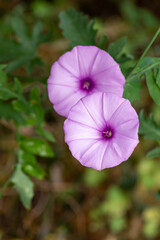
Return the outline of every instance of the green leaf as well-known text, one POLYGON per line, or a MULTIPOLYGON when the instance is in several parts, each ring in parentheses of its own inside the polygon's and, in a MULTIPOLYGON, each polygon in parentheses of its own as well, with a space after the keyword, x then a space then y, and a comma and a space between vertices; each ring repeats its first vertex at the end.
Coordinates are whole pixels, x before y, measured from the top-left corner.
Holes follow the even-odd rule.
POLYGON ((23 148, 27 151, 33 154, 35 154, 42 157, 53 157, 54 155, 52 150, 48 144, 48 143, 43 140, 44 139, 35 138, 31 138, 23 137, 20 142, 23 148))
POLYGON ((34 69, 34 66, 37 65, 42 66, 44 64, 42 60, 43 59, 38 58, 40 57, 36 57, 34 58, 29 61, 25 63, 25 67, 28 74, 31 74, 34 69))
POLYGON ((32 43, 35 47, 39 45, 41 42, 42 37, 42 33, 43 27, 41 22, 37 22, 34 26, 33 28, 32 35, 32 43))
POLYGON ((7 69, 6 70, 7 73, 11 73, 12 72, 26 63, 26 62, 31 61, 31 60, 34 56, 34 52, 30 54, 30 53, 27 54, 20 57, 20 56, 16 59, 13 61, 11 61, 8 65, 7 69))
POLYGON ((39 104, 41 100, 40 95, 39 89, 37 88, 33 88, 30 93, 30 101, 35 103, 38 104, 39 104))
POLYGON ((155 122, 153 118, 153 116, 151 113, 148 119, 146 116, 144 110, 141 110, 140 114, 139 115, 140 126, 139 129, 139 133, 144 135, 144 138, 152 139, 156 140, 160 140, 160 129, 155 122))
POLYGON ((22 18, 15 16, 13 16, 11 20, 12 27, 17 36, 20 38, 21 42, 24 47, 30 47, 30 45, 29 34, 28 29, 24 22, 23 23, 22 18))
POLYGON ((43 137, 52 142, 55 142, 55 139, 51 133, 45 130, 41 127, 39 125, 39 128, 38 126, 36 130, 39 135, 43 137))
POLYGON ((21 45, 14 41, 9 39, 4 39, 0 38, 0 62, 2 62, 18 58, 21 56, 23 56, 25 54, 24 50, 21 45))
POLYGON ((143 8, 139 8, 138 11, 139 9, 139 19, 140 17, 139 21, 149 29, 150 28, 154 29, 159 26, 159 24, 158 20, 155 15, 151 12, 150 12, 149 8, 148 10, 143 8))
POLYGON ((122 51, 127 42, 127 38, 125 37, 123 37, 114 42, 109 45, 107 52, 108 52, 115 60, 118 56, 122 51))
POLYGON ((20 149, 18 153, 18 158, 20 163, 21 163, 23 171, 28 174, 39 179, 42 179, 44 177, 45 173, 43 169, 39 166, 34 155, 33 155, 28 152, 21 149, 20 149))
POLYGON ((159 80, 160 79, 157 80, 157 76, 159 77, 160 71, 160 69, 154 69, 153 73, 152 71, 147 71, 146 74, 146 80, 149 92, 152 98, 155 102, 156 104, 160 106, 160 88, 157 83, 157 81, 160 82, 159 81, 159 80))
POLYGON ((30 209, 31 204, 31 200, 32 200, 34 194, 33 191, 33 184, 32 182, 26 174, 24 174, 22 170, 20 165, 17 165, 16 169, 11 178, 11 182, 12 182, 16 190, 19 192, 20 198, 25 208, 30 209))
POLYGON ((133 26, 137 27, 139 25, 138 16, 138 11, 136 5, 135 6, 134 2, 125 0, 126 1, 122 1, 118 2, 120 3, 120 10, 122 15, 127 21, 128 22, 133 26))
POLYGON ((16 41, 8 39, 0 38, 0 62, 3 62, 8 61, 8 66, 6 70, 7 74, 12 72, 23 65, 24 65, 27 71, 27 72, 31 73, 33 69, 34 64, 38 64, 43 63, 37 57, 37 53, 36 51, 39 44, 48 40, 48 35, 44 34, 42 34, 42 24, 38 23, 34 25, 32 34, 30 34, 26 25, 22 20, 22 19, 16 16, 15 16, 11 18, 12 22, 12 29, 13 27, 15 34, 16 32, 16 40, 18 36, 18 41, 16 41))
POLYGON ((16 93, 20 96, 23 96, 23 91, 22 86, 19 80, 17 80, 19 79, 15 77, 14 80, 16 93))
POLYGON ((156 79, 156 83, 159 88, 160 88, 160 69, 157 69, 156 79))
POLYGON ((60 18, 60 26, 63 31, 63 35, 70 41, 70 45, 73 47, 77 45, 95 45, 96 30, 93 29, 94 21, 92 20, 88 22, 88 18, 81 13, 80 13, 73 9, 68 9, 66 10, 61 12, 59 16, 60 18))
POLYGON ((15 98, 16 97, 15 93, 11 91, 11 90, 6 87, 1 87, 0 90, 0 99, 3 100, 8 100, 12 98, 15 98))
POLYGON ((102 49, 105 49, 105 46, 108 39, 106 35, 102 35, 99 41, 98 47, 102 49))
POLYGON ((38 162, 25 162, 22 167, 23 171, 28 174, 39 179, 43 179, 45 175, 45 173, 43 169, 36 163, 38 162))
POLYGON ((140 94, 141 86, 140 79, 137 77, 134 78, 126 80, 126 83, 124 87, 123 97, 130 100, 130 102, 132 102, 139 99, 140 98, 140 94))
POLYGON ((146 72, 156 67, 156 66, 160 66, 160 58, 146 57, 144 57, 139 63, 137 67, 134 69, 135 70, 131 72, 133 73, 129 73, 129 75, 127 77, 128 80, 130 80, 136 77, 137 77, 141 78, 146 72))
POLYGON ((15 110, 10 102, 7 103, 0 101, 0 119, 4 117, 7 121, 14 120, 14 122, 18 125, 23 125, 25 124, 25 120, 20 112, 15 111, 15 110))
POLYGON ((30 105, 27 101, 24 100, 24 101, 17 99, 19 100, 14 100, 13 99, 12 104, 15 110, 20 111, 24 113, 29 114, 33 112, 33 111, 30 105))
MULTIPOLYGON (((5 69, 7 65, 5 64, 0 64, 0 71, 4 70, 5 69)), ((4 73, 5 73, 5 72, 4 71, 4 73)))
POLYGON ((0 88, 4 86, 6 84, 7 80, 7 75, 4 71, 3 69, 7 66, 5 65, 0 65, 0 88))
POLYGON ((36 125, 39 126, 41 125, 44 119, 44 113, 45 115, 43 107, 41 105, 41 100, 40 93, 38 88, 33 88, 30 94, 30 102, 34 111, 36 119, 36 125))
POLYGON ((7 86, 7 76, 5 72, 1 70, 0 71, 0 99, 4 100, 8 100, 12 98, 16 98, 17 96, 16 92, 15 94, 14 92, 13 88, 12 90, 11 88, 8 84, 7 86))
MULTIPOLYGON (((121 63, 121 69, 123 65, 123 64, 130 61, 134 59, 133 55, 127 53, 123 53, 118 57, 117 61, 120 65, 121 63)), ((125 66, 124 66, 125 68, 127 67, 125 66)))
POLYGON ((160 147, 157 147, 155 148, 149 152, 148 151, 147 157, 151 157, 149 158, 155 157, 159 157, 160 155, 160 147))
POLYGON ((153 64, 154 63, 159 62, 159 58, 155 58, 146 56, 146 57, 143 58, 140 63, 138 68, 137 69, 138 72, 140 68, 141 69, 145 67, 145 68, 153 64))

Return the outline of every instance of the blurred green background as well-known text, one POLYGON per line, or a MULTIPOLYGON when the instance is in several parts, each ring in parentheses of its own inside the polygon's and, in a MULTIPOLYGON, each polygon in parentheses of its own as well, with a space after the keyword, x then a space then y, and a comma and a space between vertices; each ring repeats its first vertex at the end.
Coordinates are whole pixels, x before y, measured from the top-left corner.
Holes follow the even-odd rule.
MULTIPOLYGON (((23 20, 28 27, 29 35, 37 21, 42 24, 43 28, 41 38, 36 49, 36 56, 33 61, 26 59, 24 68, 22 64, 23 55, 21 51, 16 53, 20 61, 11 65, 7 69, 9 77, 16 76, 20 79, 23 86, 25 97, 29 96, 30 91, 33 86, 39 88, 43 102, 43 108, 46 108, 44 123, 45 129, 54 135, 55 143, 50 144, 55 156, 50 158, 37 157, 46 174, 42 180, 33 179, 35 186, 35 195, 33 199, 31 209, 27 210, 22 206, 17 193, 10 185, 5 190, 3 196, 0 200, 0 239, 9 240, 90 240, 125 240, 160 239, 160 198, 157 192, 160 188, 160 158, 150 158, 146 156, 148 151, 156 146, 154 141, 140 137, 140 142, 129 160, 116 167, 99 172, 82 166, 72 156, 67 146, 64 142, 63 129, 64 118, 55 113, 47 97, 46 83, 52 63, 58 59, 61 54, 70 49, 67 40, 62 36, 62 32, 59 26, 59 14, 62 10, 73 8, 95 19, 94 28, 98 30, 98 39, 103 34, 107 35, 109 43, 115 41, 122 36, 126 36, 128 40, 124 50, 131 58, 137 59, 142 53, 160 24, 160 2, 156 0, 120 0, 67 0, 37 0, 33 1, 9 0, 0 0, 0 38, 17 40, 18 36, 13 31, 13 17, 18 17, 23 20)), ((12 120, 7 122, 0 113, 0 186, 5 183, 14 170, 15 154, 17 147, 15 126, 12 120)), ((147 113, 153 112, 156 122, 160 124, 160 107, 155 105, 148 92, 145 82, 143 80, 140 100, 135 101, 133 105, 137 111, 144 108, 147 113)), ((160 37, 154 43, 148 54, 149 56, 160 57, 160 37)), ((21 132, 27 136, 35 136, 35 130, 32 126, 21 128, 21 132)), ((0 43, 0 62, 9 61, 5 57, 5 50, 0 43)), ((10 58, 13 54, 15 46, 11 46, 10 58)))

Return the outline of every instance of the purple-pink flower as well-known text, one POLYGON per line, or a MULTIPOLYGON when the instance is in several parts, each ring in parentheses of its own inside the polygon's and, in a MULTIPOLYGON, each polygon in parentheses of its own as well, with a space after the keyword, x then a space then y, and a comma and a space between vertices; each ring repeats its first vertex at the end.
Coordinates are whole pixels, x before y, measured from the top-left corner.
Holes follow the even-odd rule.
POLYGON ((94 46, 76 46, 71 51, 66 53, 59 58, 59 60, 54 63, 51 69, 51 72, 48 81, 48 93, 50 101, 52 102, 56 111, 61 115, 67 117, 71 107, 75 105, 80 99, 95 92, 107 92, 113 93, 121 97, 123 93, 123 87, 125 83, 125 79, 118 65, 110 55, 106 52, 94 46))
POLYGON ((100 93, 95 93, 81 99, 77 104, 73 106, 69 113, 68 118, 64 124, 65 140, 69 147, 73 155, 82 165, 93 168, 99 170, 116 166, 128 159, 139 141, 138 138, 138 130, 139 124, 138 117, 136 112, 127 99, 121 98, 118 96, 110 93, 106 93, 98 92, 100 93))

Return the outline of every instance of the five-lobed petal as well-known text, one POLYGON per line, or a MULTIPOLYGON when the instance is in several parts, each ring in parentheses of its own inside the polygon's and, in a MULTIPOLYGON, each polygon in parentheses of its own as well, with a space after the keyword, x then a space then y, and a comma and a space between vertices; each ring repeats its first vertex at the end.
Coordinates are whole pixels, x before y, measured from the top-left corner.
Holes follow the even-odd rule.
POLYGON ((123 99, 116 95, 111 93, 107 93, 97 92, 85 97, 72 107, 69 113, 68 118, 64 123, 65 141, 68 145, 73 155, 82 165, 93 168, 99 170, 116 166, 129 158, 138 143, 138 130, 139 124, 138 117, 136 112, 127 99, 123 99))
POLYGON ((48 93, 50 101, 52 102, 56 111, 61 115, 67 117, 70 110, 80 99, 95 92, 100 92, 113 93, 121 97, 123 93, 123 88, 125 83, 125 79, 121 71, 119 66, 109 54, 105 51, 100 49, 95 46, 75 46, 71 51, 66 53, 59 58, 59 60, 54 63, 51 69, 51 72, 47 83, 48 85, 48 93))

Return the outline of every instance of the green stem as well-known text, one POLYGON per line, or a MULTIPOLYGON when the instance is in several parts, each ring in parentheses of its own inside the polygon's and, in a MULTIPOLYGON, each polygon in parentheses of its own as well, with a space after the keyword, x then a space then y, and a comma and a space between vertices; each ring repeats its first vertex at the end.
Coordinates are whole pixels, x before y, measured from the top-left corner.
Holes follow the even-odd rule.
POLYGON ((9 185, 10 183, 10 179, 8 179, 4 185, 2 187, 0 191, 0 199, 2 197, 5 190, 9 185))
POLYGON ((133 75, 128 78, 130 80, 134 78, 136 76, 144 73, 149 70, 158 65, 160 65, 160 62, 159 62, 152 64, 145 68, 143 68, 139 71, 133 74, 131 74, 133 75))
POLYGON ((159 27, 155 34, 150 42, 141 56, 139 60, 136 64, 133 69, 130 73, 127 78, 129 78, 130 74, 131 76, 135 70, 140 64, 142 60, 148 51, 155 40, 159 34, 160 32, 160 27, 159 27))

